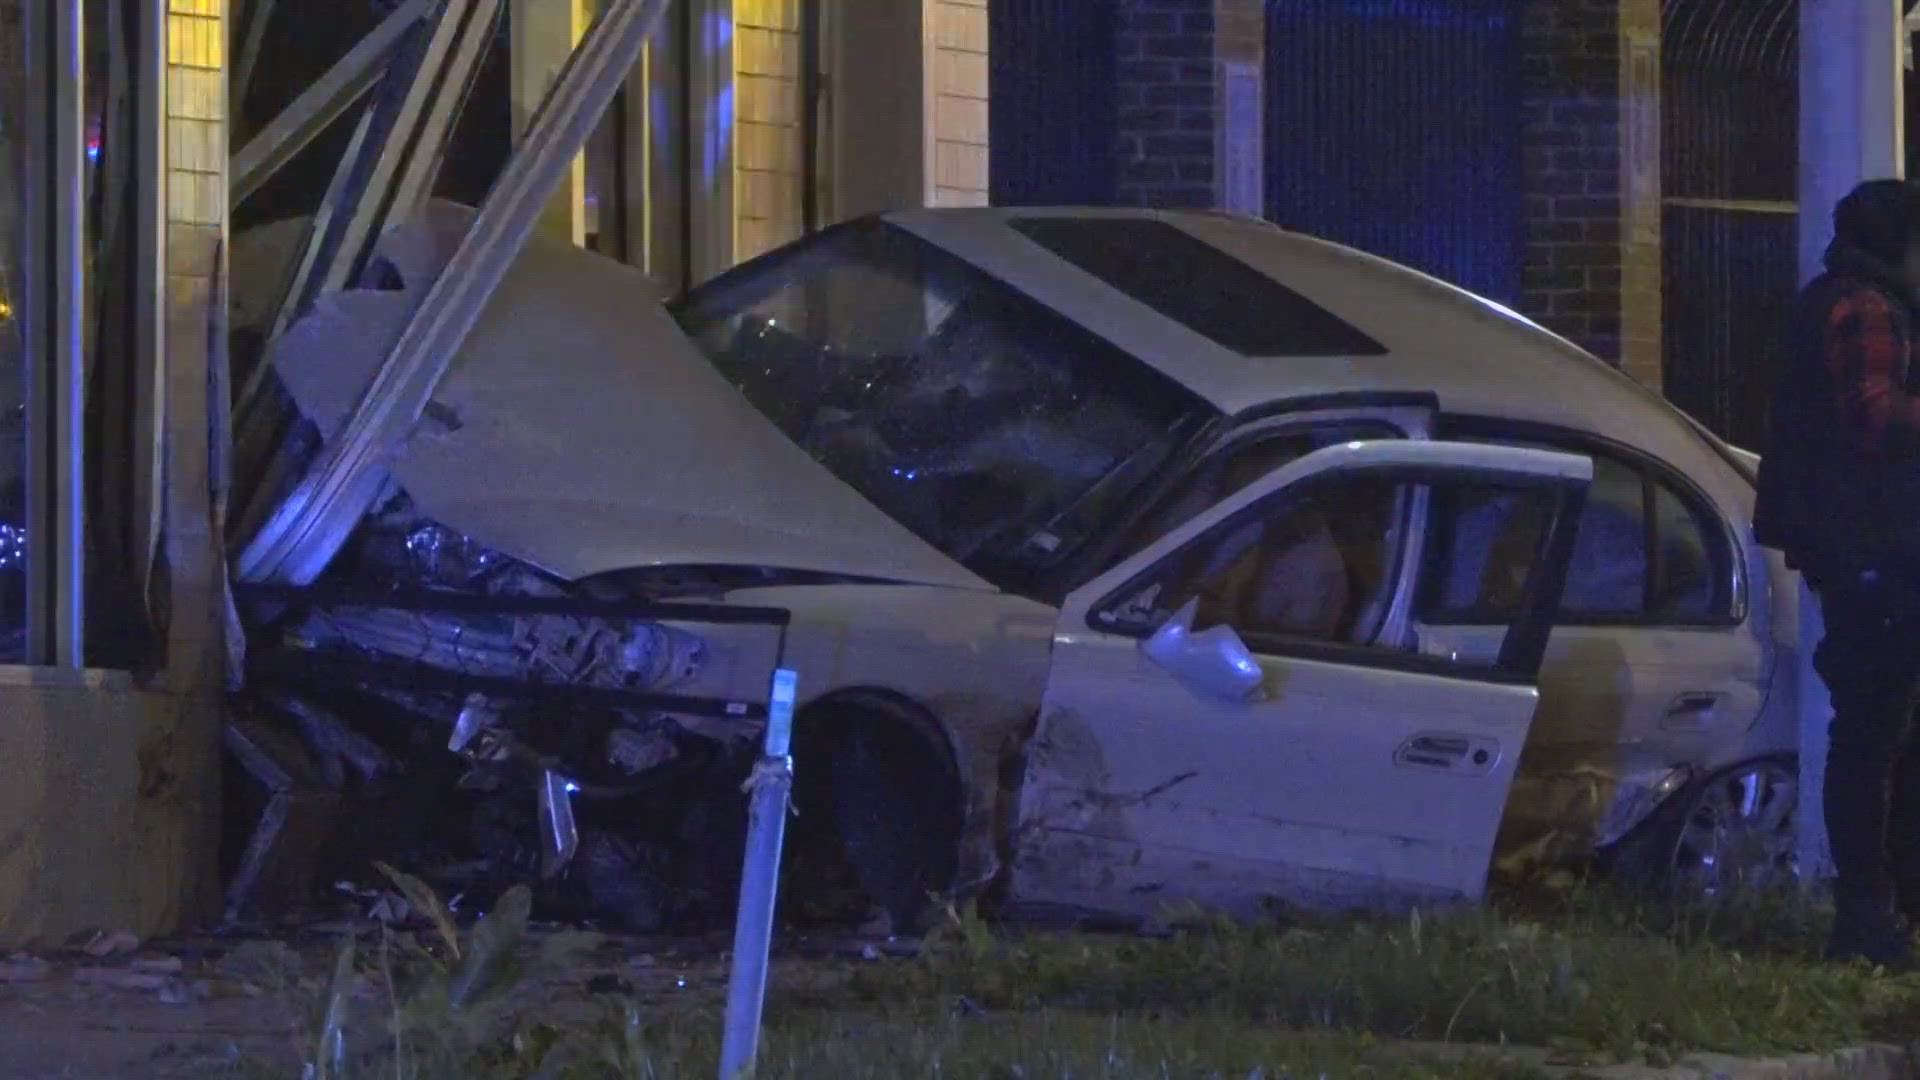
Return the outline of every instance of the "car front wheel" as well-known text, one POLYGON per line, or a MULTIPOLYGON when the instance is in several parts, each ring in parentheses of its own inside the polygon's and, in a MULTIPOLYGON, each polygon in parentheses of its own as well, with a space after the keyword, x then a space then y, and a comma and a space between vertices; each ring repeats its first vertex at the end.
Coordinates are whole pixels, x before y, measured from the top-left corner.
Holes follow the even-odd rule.
POLYGON ((893 709, 838 709, 815 719, 811 732, 795 749, 803 831, 809 805, 826 810, 831 819, 831 842, 868 907, 883 913, 896 933, 920 930, 935 898, 949 890, 957 872, 963 801, 957 767, 930 721, 913 720, 893 709))

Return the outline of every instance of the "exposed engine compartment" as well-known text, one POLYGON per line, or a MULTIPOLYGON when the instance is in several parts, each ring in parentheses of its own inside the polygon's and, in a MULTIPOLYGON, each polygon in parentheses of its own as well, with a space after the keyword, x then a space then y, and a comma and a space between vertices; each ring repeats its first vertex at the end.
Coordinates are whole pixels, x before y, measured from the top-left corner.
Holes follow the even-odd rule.
MULTIPOLYGON (((740 790, 763 719, 767 671, 743 662, 709 671, 716 612, 739 633, 784 634, 771 613, 714 606, 730 589, 793 577, 749 567, 658 567, 573 580, 484 545, 427 513, 395 477, 349 535, 323 542, 324 569, 296 588, 239 582, 233 611, 246 656, 226 739, 231 760, 226 861, 229 920, 301 920, 336 880, 379 882, 374 863, 391 862, 452 893, 530 880, 554 914, 645 928, 730 914, 745 812, 740 790), (663 603, 689 618, 663 621, 663 603)), ((239 404, 233 417, 232 516, 227 534, 236 551, 290 500, 405 323, 472 217, 471 210, 437 204, 425 223, 388 232, 358 285, 328 295, 280 336, 269 331, 308 233, 305 221, 285 220, 241 236, 233 254, 235 291, 230 351, 239 404)), ((562 251, 562 266, 597 281, 612 264, 562 251)), ((427 430, 459 431, 462 417, 435 402, 424 419, 427 430)), ((622 312, 633 282, 607 286, 622 312)))
POLYGON ((695 629, 646 617, 648 604, 714 593, 718 577, 685 571, 644 575, 645 582, 576 587, 420 517, 400 493, 366 521, 327 573, 309 590, 241 589, 238 606, 249 639, 248 678, 228 745, 266 797, 257 813, 237 807, 233 823, 251 834, 232 855, 228 918, 300 918, 325 882, 364 875, 375 861, 393 862, 452 891, 512 880, 544 879, 544 897, 555 912, 643 929, 694 922, 725 908, 737 868, 738 790, 761 725, 756 702, 673 698, 703 670, 709 644, 695 629))

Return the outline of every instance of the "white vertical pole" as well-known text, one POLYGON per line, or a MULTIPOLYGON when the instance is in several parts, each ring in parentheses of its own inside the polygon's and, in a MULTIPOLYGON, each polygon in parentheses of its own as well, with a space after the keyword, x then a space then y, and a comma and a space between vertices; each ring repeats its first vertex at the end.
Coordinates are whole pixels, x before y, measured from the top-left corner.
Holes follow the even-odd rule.
MULTIPOLYGON (((1904 176, 1903 78, 1906 34, 1901 0, 1800 0, 1799 268, 1803 282, 1817 275, 1832 234, 1832 211, 1837 202, 1862 180, 1904 176)), ((1826 689, 1812 667, 1811 656, 1823 633, 1818 602, 1803 584, 1796 604, 1798 625, 1794 691, 1800 724, 1799 854, 1802 876, 1814 881, 1830 876, 1830 856, 1822 809, 1828 728, 1831 715, 1826 689)))
POLYGON ((33 0, 25 10, 28 97, 28 193, 23 240, 30 244, 25 275, 29 421, 27 454, 28 660, 35 665, 77 669, 83 666, 84 470, 82 461, 87 277, 84 221, 86 183, 83 22, 80 4, 59 0, 33 0))
POLYGON ((721 1051, 720 1080, 747 1080, 755 1071, 786 818, 793 777, 790 749, 791 728, 796 696, 796 675, 790 670, 775 671, 769 702, 765 748, 748 784, 750 795, 749 822, 721 1051))
POLYGON ((1800 0, 1800 265, 1803 281, 1819 273, 1821 256, 1831 236, 1831 211, 1839 199, 1863 180, 1899 176, 1904 174, 1903 88, 1905 31, 1901 0, 1800 0))

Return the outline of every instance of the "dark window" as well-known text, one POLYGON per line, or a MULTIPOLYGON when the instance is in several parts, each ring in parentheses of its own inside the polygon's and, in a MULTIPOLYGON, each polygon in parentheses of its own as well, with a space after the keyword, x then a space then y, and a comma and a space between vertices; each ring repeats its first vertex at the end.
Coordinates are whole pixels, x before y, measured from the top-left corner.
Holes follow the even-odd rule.
POLYGON ((1167 534, 1260 479, 1314 451, 1350 440, 1402 438, 1402 432, 1384 423, 1335 422, 1242 439, 1212 453, 1184 475, 1154 506, 1128 529, 1126 541, 1112 553, 1112 561, 1138 553, 1167 534))
POLYGON ((1228 625, 1250 643, 1297 641, 1367 645, 1375 640, 1391 602, 1397 510, 1406 503, 1407 486, 1378 476, 1320 485, 1309 496, 1276 498, 1257 513, 1241 514, 1187 546, 1156 570, 1150 583, 1131 591, 1120 606, 1103 610, 1100 620, 1115 627, 1151 631, 1189 602, 1197 602, 1194 629, 1228 625))
MULTIPOLYGON (((1709 513, 1651 469, 1606 453, 1577 448, 1594 459, 1594 477, 1579 525, 1558 621, 1562 625, 1652 624, 1661 625, 1704 625, 1724 621, 1729 611, 1730 588, 1722 588, 1731 556, 1709 513)), ((1465 625, 1505 619, 1515 612, 1541 523, 1510 498, 1489 493, 1472 500, 1435 503, 1432 547, 1420 618, 1434 625, 1465 625)), ((1513 444, 1565 450, 1564 446, 1501 439, 1513 444)))
POLYGON ((759 411, 852 488, 946 554, 1006 588, 1065 557, 1119 515, 1144 483, 1217 412, 1143 362, 980 270, 897 228, 869 219, 840 227, 724 275, 695 292, 673 312, 694 342, 759 411))
POLYGON ((1260 271, 1171 224, 1151 219, 1115 217, 1067 218, 1014 218, 1010 226, 1058 257, 1173 320, 1241 355, 1263 357, 1303 357, 1381 355, 1388 351, 1364 333, 1260 271))
MULTIPOLYGON (((1433 503, 1474 504, 1498 499, 1513 505, 1523 521, 1550 521, 1559 497, 1551 491, 1467 475, 1410 478, 1374 473, 1317 478, 1290 486, 1224 518, 1111 593, 1089 613, 1093 630, 1146 639, 1193 604, 1193 632, 1229 626, 1254 653, 1324 659, 1355 664, 1408 668, 1469 677, 1508 676, 1496 654, 1421 653, 1417 643, 1386 632, 1393 600, 1404 577, 1399 572, 1409 512, 1424 491, 1433 503)), ((1534 548, 1520 568, 1523 591, 1535 584, 1526 577, 1542 566, 1538 530, 1534 548)), ((1519 606, 1487 621, 1510 632, 1523 621, 1519 606)))

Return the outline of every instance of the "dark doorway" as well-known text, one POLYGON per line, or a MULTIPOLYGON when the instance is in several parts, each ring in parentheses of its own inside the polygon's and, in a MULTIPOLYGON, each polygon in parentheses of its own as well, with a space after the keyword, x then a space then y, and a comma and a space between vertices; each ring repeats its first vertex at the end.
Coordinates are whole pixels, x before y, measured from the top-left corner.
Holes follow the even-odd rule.
POLYGON ((1118 131, 1117 3, 1084 0, 990 0, 990 199, 995 206, 1110 205, 1115 199, 1118 131))

